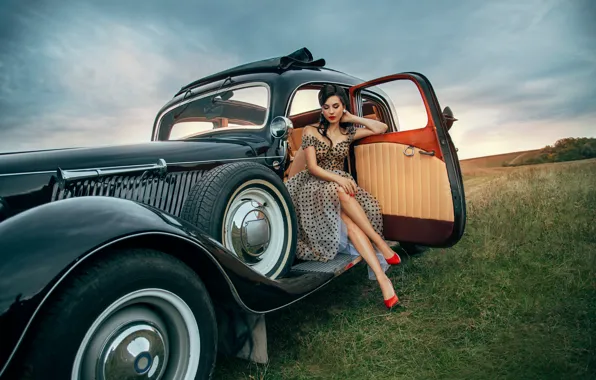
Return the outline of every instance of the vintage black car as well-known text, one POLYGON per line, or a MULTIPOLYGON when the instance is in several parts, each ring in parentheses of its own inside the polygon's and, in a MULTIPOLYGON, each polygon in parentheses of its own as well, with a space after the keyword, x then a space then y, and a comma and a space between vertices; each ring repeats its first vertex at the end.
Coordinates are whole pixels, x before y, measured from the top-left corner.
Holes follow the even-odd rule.
POLYGON ((195 81, 182 88, 157 114, 149 143, 9 153, 0 155, 0 374, 8 378, 97 379, 149 378, 154 379, 203 379, 211 375, 218 351, 261 362, 267 360, 264 314, 287 306, 313 293, 360 261, 360 257, 339 254, 332 262, 300 262, 294 258, 297 223, 284 181, 305 167, 300 148, 302 127, 319 123, 320 115, 315 92, 325 83, 335 83, 349 89, 352 113, 381 120, 389 126, 387 133, 358 140, 345 164, 358 183, 382 202, 386 239, 408 246, 449 247, 457 243, 463 234, 466 216, 463 186, 456 150, 448 133, 454 119, 449 107, 442 111, 429 80, 419 73, 399 73, 368 82, 326 67, 323 59, 315 60, 305 47, 289 55, 246 64, 195 81), (419 94, 426 117, 418 128, 400 132, 393 102, 380 88, 380 84, 403 81, 410 82, 419 94))

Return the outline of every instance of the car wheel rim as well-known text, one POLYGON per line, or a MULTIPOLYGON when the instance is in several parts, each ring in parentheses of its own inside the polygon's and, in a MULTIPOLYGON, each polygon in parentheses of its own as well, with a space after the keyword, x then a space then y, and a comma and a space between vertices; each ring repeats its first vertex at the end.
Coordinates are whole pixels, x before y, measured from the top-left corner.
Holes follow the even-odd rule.
POLYGON ((71 378, 79 380, 94 379, 102 380, 119 379, 185 380, 194 378, 198 368, 200 353, 200 338, 198 325, 190 308, 183 300, 171 292, 160 289, 145 289, 128 294, 110 305, 93 323, 87 332, 76 354, 71 378))
POLYGON ((274 269, 285 251, 284 247, 286 231, 286 225, 281 206, 271 193, 262 187, 248 187, 237 193, 229 203, 224 219, 222 243, 256 271, 262 274, 267 274, 274 269))

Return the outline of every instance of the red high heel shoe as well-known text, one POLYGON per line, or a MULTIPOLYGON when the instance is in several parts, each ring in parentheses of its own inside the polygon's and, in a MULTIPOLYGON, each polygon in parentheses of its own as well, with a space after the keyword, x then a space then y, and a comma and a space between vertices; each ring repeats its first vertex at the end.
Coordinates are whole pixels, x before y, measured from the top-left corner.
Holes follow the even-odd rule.
POLYGON ((389 259, 385 259, 388 264, 393 265, 397 265, 401 263, 401 260, 400 256, 396 253, 395 252, 394 256, 389 259))
MULTIPOLYGON (((391 298, 387 299, 384 299, 384 303, 387 308, 390 309, 399 304, 399 299, 397 296, 397 294, 394 288, 394 294, 391 298)), ((391 280, 387 278, 388 281, 392 284, 391 280)))
POLYGON ((399 300, 396 294, 394 296, 389 299, 385 299, 384 301, 385 305, 388 309, 390 309, 399 304, 399 300))

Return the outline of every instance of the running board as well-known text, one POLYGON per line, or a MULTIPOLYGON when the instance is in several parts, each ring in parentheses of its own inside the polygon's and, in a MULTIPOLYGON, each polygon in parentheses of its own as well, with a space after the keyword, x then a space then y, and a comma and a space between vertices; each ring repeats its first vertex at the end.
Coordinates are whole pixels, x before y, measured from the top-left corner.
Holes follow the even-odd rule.
MULTIPOLYGON (((338 276, 363 260, 361 256, 355 256, 343 253, 335 255, 335 258, 327 262, 313 261, 304 261, 292 267, 290 272, 295 272, 304 273, 311 272, 333 274, 334 276, 338 276)), ((385 240, 392 249, 399 245, 397 241, 385 240)))
MULTIPOLYGON (((263 364, 268 363, 269 359, 267 349, 267 334, 264 314, 252 314, 237 310, 237 311, 230 313, 235 316, 232 321, 224 321, 225 314, 218 315, 218 323, 223 332, 229 331, 226 339, 220 338, 219 351, 256 363, 263 364), (240 349, 235 351, 230 349, 230 342, 237 343, 238 330, 244 332, 245 341, 240 349)), ((317 273, 321 274, 329 279, 340 275, 362 261, 362 257, 346 254, 338 254, 334 259, 327 262, 311 261, 305 261, 292 267, 291 273, 297 277, 282 278, 280 281, 290 281, 294 278, 299 278, 308 273, 317 273)))
POLYGON ((334 259, 327 262, 313 261, 306 261, 292 267, 292 272, 312 272, 333 274, 334 276, 338 276, 360 262, 363 258, 360 256, 354 256, 347 254, 337 254, 334 259))

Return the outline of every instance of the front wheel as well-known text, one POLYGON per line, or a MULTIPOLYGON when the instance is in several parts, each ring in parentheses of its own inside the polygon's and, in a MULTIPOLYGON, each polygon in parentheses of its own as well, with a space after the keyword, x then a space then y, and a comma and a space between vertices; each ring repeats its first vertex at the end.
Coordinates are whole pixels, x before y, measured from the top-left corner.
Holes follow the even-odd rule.
POLYGON ((191 189, 182 209, 181 218, 197 226, 222 244, 243 262, 259 273, 272 279, 282 277, 290 270, 295 256, 297 233, 297 221, 292 201, 283 181, 272 171, 263 165, 251 162, 238 162, 219 166, 209 171, 191 189))
POLYGON ((69 281, 41 318, 41 323, 34 331, 20 365, 18 378, 31 379, 45 379, 49 378, 79 380, 137 379, 185 380, 210 378, 215 364, 217 332, 213 307, 206 289, 196 274, 182 262, 164 253, 148 250, 127 250, 117 252, 87 268, 69 281))

